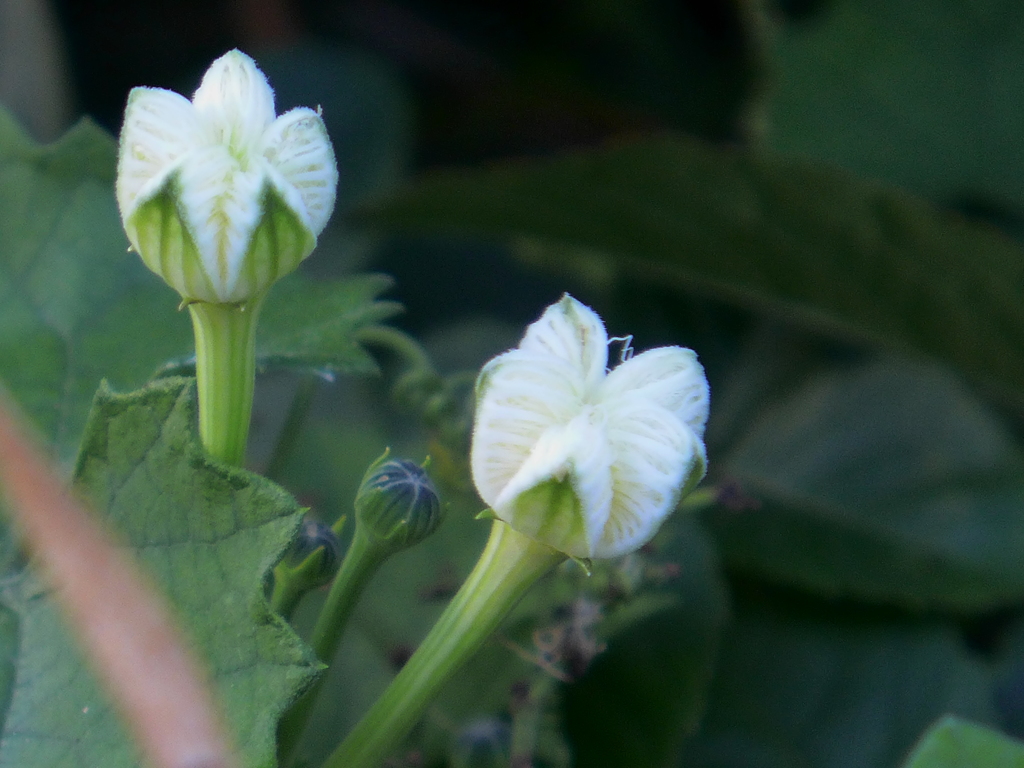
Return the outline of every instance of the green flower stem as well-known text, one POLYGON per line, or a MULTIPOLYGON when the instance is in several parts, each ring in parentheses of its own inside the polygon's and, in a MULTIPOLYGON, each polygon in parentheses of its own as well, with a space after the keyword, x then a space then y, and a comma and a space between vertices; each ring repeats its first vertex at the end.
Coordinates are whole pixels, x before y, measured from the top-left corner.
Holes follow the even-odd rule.
POLYGON ((218 304, 199 302, 189 304, 196 344, 196 370, 198 383, 200 435, 205 448, 212 457, 240 467, 244 460, 252 407, 255 377, 255 331, 263 296, 241 304, 218 304))
POLYGON ((357 524, 350 545, 313 630, 311 644, 320 660, 327 664, 333 659, 348 619, 357 602, 360 595, 373 575, 390 553, 390 549, 376 544, 362 532, 357 524))
MULTIPOLYGON (((346 624, 364 588, 391 551, 387 547, 378 546, 361 531, 361 527, 357 523, 352 540, 326 599, 314 628, 311 643, 319 659, 329 665, 335 654, 346 624)), ((286 765, 298 743, 323 684, 324 675, 317 682, 288 712, 282 719, 278 731, 278 757, 280 765, 286 765)))
POLYGON ((455 671, 476 652, 529 587, 566 556, 521 534, 499 521, 494 521, 488 543, 472 572, 418 649, 370 710, 324 764, 323 768, 379 768, 384 759, 398 747, 442 686, 455 671))

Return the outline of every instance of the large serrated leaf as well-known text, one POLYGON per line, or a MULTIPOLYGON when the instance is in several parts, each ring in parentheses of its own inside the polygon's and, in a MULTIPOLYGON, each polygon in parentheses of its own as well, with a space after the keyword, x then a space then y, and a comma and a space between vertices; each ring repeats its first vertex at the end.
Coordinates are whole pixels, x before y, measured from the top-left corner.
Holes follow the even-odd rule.
MULTIPOLYGON (((0 108, 0 376, 61 456, 70 459, 77 447, 91 398, 103 377, 122 389, 139 387, 167 360, 188 356, 193 348, 188 314, 178 311, 179 297, 129 253, 114 199, 115 144, 111 137, 86 120, 54 145, 42 147, 33 145, 0 108)), ((374 371, 373 363, 352 337, 357 328, 395 315, 399 305, 375 300, 390 284, 385 276, 368 276, 315 283, 295 274, 274 288, 267 300, 257 342, 261 361, 350 373, 374 371)))
MULTIPOLYGON (((271 482, 247 472, 218 464, 206 458, 197 437, 194 383, 186 379, 168 379, 126 396, 100 391, 91 414, 76 473, 77 485, 165 591, 186 631, 209 666, 218 697, 241 750, 246 768, 262 768, 275 765, 275 729, 278 716, 311 682, 319 666, 312 653, 280 618, 271 612, 262 590, 266 574, 290 543, 303 512, 291 496, 271 482)), ((0 622, 0 638, 13 664, 13 686, 0 733, 0 766, 15 768, 78 768, 101 765, 116 768, 139 765, 136 751, 82 659, 52 600, 29 569, 6 576, 3 585, 4 620, 0 622)))
POLYGON ((356 221, 382 230, 454 233, 496 239, 526 238, 609 254, 624 269, 716 292, 748 304, 765 307, 822 328, 900 348, 920 350, 1024 397, 1024 251, 994 230, 943 212, 901 191, 840 172, 740 148, 714 146, 681 136, 665 136, 563 155, 540 161, 509 163, 481 170, 437 173, 362 212, 356 221))
POLYGON ((263 366, 309 367, 334 372, 365 372, 376 369, 373 361, 356 341, 356 333, 359 328, 381 322, 397 314, 402 308, 397 302, 377 300, 379 295, 392 286, 392 279, 383 275, 368 275, 341 281, 312 282, 296 279, 286 280, 274 287, 261 316, 257 342, 257 356, 263 366))

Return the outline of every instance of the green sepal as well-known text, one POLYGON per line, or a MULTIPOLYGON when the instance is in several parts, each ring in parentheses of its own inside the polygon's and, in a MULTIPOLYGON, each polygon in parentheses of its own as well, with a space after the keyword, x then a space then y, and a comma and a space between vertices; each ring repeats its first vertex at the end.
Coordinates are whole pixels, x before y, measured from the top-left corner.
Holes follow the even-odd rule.
POLYGON ((552 477, 519 494, 501 519, 526 536, 564 553, 575 552, 591 553, 591 548, 583 506, 569 478, 561 480, 552 477))
POLYGON ((587 577, 592 576, 592 560, 589 558, 580 558, 570 555, 569 559, 574 563, 581 568, 587 577))
POLYGON ((182 296, 185 302, 232 303, 244 301, 265 293, 276 281, 294 270, 316 245, 316 238, 270 182, 265 183, 256 203, 261 210, 259 222, 252 232, 236 283, 229 290, 225 284, 228 267, 222 257, 217 259, 216 276, 210 274, 211 265, 204 260, 197 247, 194 234, 189 226, 184 197, 189 192, 182 188, 179 172, 170 173, 157 192, 140 204, 125 218, 124 225, 130 241, 148 268, 161 277, 182 296))

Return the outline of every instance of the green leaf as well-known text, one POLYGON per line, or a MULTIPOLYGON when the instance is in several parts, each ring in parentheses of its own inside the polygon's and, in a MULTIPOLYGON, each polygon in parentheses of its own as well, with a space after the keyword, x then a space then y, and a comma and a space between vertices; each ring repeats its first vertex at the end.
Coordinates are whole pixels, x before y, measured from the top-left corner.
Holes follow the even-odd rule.
POLYGON ((714 552, 702 531, 691 521, 682 521, 671 528, 679 535, 666 554, 680 564, 680 583, 672 584, 678 599, 671 606, 625 627, 610 638, 608 650, 598 657, 586 675, 565 690, 565 719, 577 765, 593 768, 618 768, 634 766, 675 768, 683 739, 696 729, 705 710, 720 634, 726 619, 726 597, 714 552))
POLYGON ((904 193, 842 173, 739 148, 718 148, 692 139, 663 136, 536 161, 511 163, 481 170, 436 173, 362 213, 355 221, 381 230, 453 233, 497 239, 529 238, 560 246, 552 260, 581 247, 609 255, 617 266, 646 277, 704 289, 835 332, 899 348, 920 350, 1024 397, 1024 251, 989 228, 945 214, 904 193))
POLYGON ((977 725, 956 717, 949 716, 943 718, 928 730, 905 762, 902 768, 1024 768, 1024 743, 1011 739, 995 730, 977 725))
POLYGON ((725 631, 707 712, 699 734, 686 744, 680 765, 697 768, 889 768, 898 764, 927 725, 949 711, 979 720, 991 719, 989 676, 983 664, 965 653, 955 626, 934 620, 906 620, 809 601, 788 604, 780 599, 741 595, 737 602, 735 623, 725 631))
POLYGON ((773 87, 767 97, 767 141, 779 150, 833 163, 869 176, 884 179, 944 202, 1024 209, 1024 194, 1018 181, 1024 174, 1024 148, 1019 127, 1024 123, 1024 91, 1020 86, 1024 60, 1024 6, 1003 0, 976 0, 968 4, 953 0, 831 0, 808 22, 783 27, 775 38, 773 87))
MULTIPOLYGON (((116 147, 110 136, 88 121, 76 125, 60 142, 48 147, 36 147, 22 136, 7 113, 0 111, 0 375, 61 454, 70 457, 77 443, 88 405, 99 379, 89 367, 98 361, 80 353, 86 326, 121 295, 146 282, 148 273, 136 257, 126 254, 127 242, 121 230, 112 189, 116 147)), ((147 316, 160 314, 159 302, 139 317, 144 321, 147 316)), ((169 348, 157 338, 153 355, 169 348)), ((165 331, 174 336, 173 322, 165 331)))
MULTIPOLYGON (((289 495, 273 483, 250 473, 207 460, 197 437, 194 383, 172 378, 126 396, 100 391, 90 418, 75 477, 79 487, 167 593, 185 629, 208 664, 220 700, 248 767, 275 766, 275 728, 280 713, 312 680, 319 666, 312 653, 280 618, 271 613, 263 591, 264 578, 291 540, 304 512, 289 495)), ((0 622, 0 645, 17 645, 12 655, 15 684, 1 732, 0 766, 23 768, 71 768, 86 765, 118 767, 139 765, 134 747, 81 658, 51 598, 29 569, 5 577, 2 599, 6 612, 0 622)))
POLYGON ((263 310, 257 333, 257 356, 259 364, 265 367, 287 367, 312 368, 330 373, 364 373, 376 370, 375 363, 355 340, 360 328, 382 322, 402 311, 398 302, 378 300, 378 296, 392 286, 392 279, 383 275, 367 275, 343 280, 316 282, 300 279, 285 280, 274 287, 263 310))
POLYGON ((981 611, 1024 600, 1024 533, 1019 522, 1024 502, 1024 456, 1007 428, 955 378, 938 368, 884 359, 870 364, 812 375, 749 421, 741 438, 718 463, 717 472, 739 482, 745 493, 761 501, 760 507, 741 510, 718 509, 709 517, 729 566, 819 594, 961 612, 981 611))

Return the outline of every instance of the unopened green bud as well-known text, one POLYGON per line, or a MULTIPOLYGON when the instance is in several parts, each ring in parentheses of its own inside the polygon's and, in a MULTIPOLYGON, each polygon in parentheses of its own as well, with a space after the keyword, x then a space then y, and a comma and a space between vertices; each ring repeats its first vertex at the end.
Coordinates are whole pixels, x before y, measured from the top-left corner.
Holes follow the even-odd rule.
POLYGON ((286 618, 290 618, 295 608, 305 594, 330 582, 338 571, 341 557, 338 533, 344 523, 343 518, 333 527, 311 518, 305 518, 296 539, 281 562, 274 568, 274 587, 271 599, 272 608, 286 618))
POLYGON ((387 459, 386 453, 371 466, 364 477, 355 501, 356 521, 367 537, 396 551, 410 547, 421 541, 435 531, 442 521, 442 508, 436 492, 424 468, 409 460, 387 459))
POLYGON ((303 522, 296 540, 287 554, 284 563, 293 570, 301 572, 309 589, 322 586, 332 581, 340 563, 340 543, 337 535, 331 527, 320 521, 307 517, 303 522))

